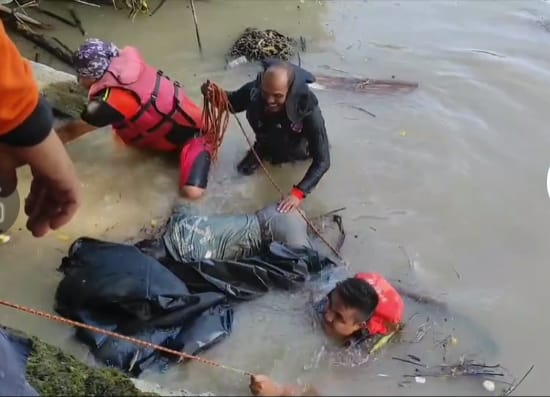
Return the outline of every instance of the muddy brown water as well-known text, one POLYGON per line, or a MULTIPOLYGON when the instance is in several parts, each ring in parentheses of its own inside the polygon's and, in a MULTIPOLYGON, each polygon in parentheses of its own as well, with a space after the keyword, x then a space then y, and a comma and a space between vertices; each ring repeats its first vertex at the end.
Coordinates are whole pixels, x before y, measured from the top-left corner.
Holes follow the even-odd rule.
MULTIPOLYGON (((392 77, 419 82, 419 88, 411 94, 369 95, 332 91, 318 91, 331 142, 332 167, 305 205, 306 210, 316 214, 344 206, 343 217, 348 234, 343 253, 354 271, 373 270, 414 285, 448 303, 460 315, 456 325, 465 329, 454 349, 455 353, 485 353, 483 346, 493 343, 497 347, 489 363, 500 362, 519 377, 533 363, 536 368, 518 390, 523 394, 547 394, 549 318, 546 314, 549 244, 544 242, 550 233, 550 201, 546 187, 546 174, 550 164, 548 94, 550 87, 550 33, 544 28, 550 15, 550 3, 542 1, 338 1, 196 1, 204 55, 198 54, 191 14, 186 2, 171 0, 152 18, 138 16, 132 24, 123 12, 77 6, 89 35, 139 47, 149 61, 184 83, 189 95, 200 102, 199 86, 207 77, 228 88, 237 88, 256 73, 256 68, 248 65, 224 72, 224 53, 244 27, 274 28, 307 39, 307 52, 302 55, 303 66, 316 73, 386 79, 392 77), (360 106, 375 114, 374 118, 350 106, 360 106)), ((0 247, 1 297, 51 312, 54 292, 60 276, 55 270, 73 238, 83 235, 119 241, 136 235, 141 227, 163 217, 176 200, 176 163, 118 146, 106 128, 73 143, 69 149, 77 167, 85 193, 83 206, 72 224, 37 241, 23 229, 23 215, 11 232, 11 242, 0 247)), ((324 339, 312 329, 305 310, 306 294, 273 293, 254 303, 239 306, 232 336, 204 356, 252 371, 267 373, 284 382, 315 382, 328 394, 395 394, 404 395, 485 394, 480 381, 426 379, 426 384, 397 385, 411 369, 390 359, 392 355, 410 353, 424 358, 434 353, 433 343, 395 346, 368 364, 351 368, 316 363, 324 339)), ((239 177, 234 167, 247 145, 233 120, 218 165, 213 170, 207 199, 198 204, 206 211, 236 212, 253 210, 278 197, 261 172, 249 178, 239 177)), ((166 386, 216 394, 247 394, 247 381, 234 374, 189 363, 162 374, 144 375, 166 386)), ((0 322, 25 329, 88 360, 86 349, 72 339, 72 329, 2 308, 0 322)), ((276 179, 287 189, 303 175, 305 165, 272 169, 276 179)), ((57 23, 58 36, 75 49, 82 38, 78 32, 57 23)), ((28 191, 28 172, 20 171, 21 192, 28 191)), ((18 41, 23 52, 31 58, 35 51, 26 42, 18 41)), ((43 53, 40 60, 59 66, 43 53)), ((61 9, 61 2, 51 2, 51 9, 61 9)))

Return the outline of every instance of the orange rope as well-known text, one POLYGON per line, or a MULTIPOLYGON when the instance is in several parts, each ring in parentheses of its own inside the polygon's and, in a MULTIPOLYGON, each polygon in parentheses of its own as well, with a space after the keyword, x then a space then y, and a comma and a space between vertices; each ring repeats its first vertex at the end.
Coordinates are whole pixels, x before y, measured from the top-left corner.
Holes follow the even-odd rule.
MULTIPOLYGON (((223 90, 218 89, 214 89, 208 94, 210 95, 204 97, 202 119, 202 133, 205 138, 207 143, 211 149, 211 156, 214 163, 217 159, 219 150, 223 141, 224 136, 227 130, 229 121, 229 104, 223 90)), ((211 86, 216 86, 209 82, 207 83, 211 86)))
POLYGON ((51 320, 81 328, 109 336, 135 344, 139 346, 148 348, 160 351, 180 357, 180 361, 184 359, 194 360, 213 367, 216 367, 232 371, 249 377, 254 375, 252 373, 247 371, 218 363, 214 361, 174 350, 135 338, 127 336, 79 322, 38 310, 13 303, 4 300, 0 300, 0 305, 12 308, 24 312, 51 320))
MULTIPOLYGON (((218 123, 223 126, 223 132, 216 134, 223 137, 228 126, 229 113, 232 113, 236 120, 256 159, 271 183, 283 198, 285 194, 273 178, 265 166, 254 148, 254 145, 248 136, 244 128, 236 114, 232 110, 231 105, 225 91, 214 83, 207 81, 208 85, 207 95, 204 96, 204 105, 203 112, 207 114, 206 120, 214 120, 218 123)), ((321 234, 317 229, 309 220, 303 211, 299 208, 297 208, 298 213, 300 214, 307 224, 337 257, 344 262, 340 254, 321 234)), ((211 123, 210 126, 219 124, 211 123)))

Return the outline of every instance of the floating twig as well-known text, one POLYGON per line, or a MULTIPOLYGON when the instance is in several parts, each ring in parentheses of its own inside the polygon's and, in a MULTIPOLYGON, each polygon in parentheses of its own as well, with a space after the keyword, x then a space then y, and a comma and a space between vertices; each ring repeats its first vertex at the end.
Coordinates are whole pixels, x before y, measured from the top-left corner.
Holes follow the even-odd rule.
POLYGON ((338 72, 348 74, 345 70, 333 67, 325 64, 326 65, 321 65, 321 67, 328 70, 332 70, 338 72))
POLYGON ((86 36, 86 33, 84 29, 81 21, 76 12, 72 7, 71 9, 70 7, 69 12, 75 23, 77 27, 83 36, 86 36))
POLYGON ((10 8, 6 6, 2 5, 0 5, 0 12, 10 15, 16 19, 17 19, 21 21, 35 26, 40 28, 47 29, 52 29, 53 27, 52 25, 46 24, 42 22, 28 16, 24 14, 17 12, 10 8))
POLYGON ((340 207, 342 208, 335 209, 321 215, 323 217, 329 216, 345 210, 348 208, 346 207, 340 207))
POLYGON ((457 271, 453 264, 450 264, 450 266, 456 275, 458 279, 461 279, 460 273, 457 271))
POLYGON ((402 362, 407 363, 424 368, 428 368, 427 365, 414 361, 407 359, 396 357, 392 357, 393 360, 401 361, 402 362))
POLYGON ((418 376, 427 377, 446 377, 469 376, 490 376, 501 377, 506 375, 501 372, 495 372, 487 369, 498 369, 496 368, 504 369, 499 365, 492 365, 494 366, 476 363, 470 361, 464 362, 462 361, 457 364, 449 365, 439 365, 434 367, 430 367, 428 372, 419 371, 417 368, 414 375, 405 375, 405 377, 414 377, 418 376))
POLYGON ((190 2, 191 9, 195 27, 197 41, 198 43, 199 49, 202 55, 202 46, 200 38, 198 23, 198 22, 194 5, 194 1, 193 0, 189 0, 190 2))
POLYGON ((357 110, 367 114, 370 116, 375 118, 376 116, 375 114, 367 110, 362 107, 356 105, 350 104, 346 104, 350 107, 357 110))
POLYGON ((506 390, 503 395, 506 396, 507 396, 514 392, 519 386, 527 377, 531 372, 534 369, 535 365, 533 364, 518 382, 514 385, 513 385, 506 390))
POLYGON ((41 13, 42 13, 60 21, 72 27, 78 28, 76 27, 78 27, 76 23, 72 21, 71 21, 64 17, 50 11, 38 7, 35 9, 41 13))
POLYGON ((65 49, 69 54, 73 54, 75 52, 65 44, 62 41, 55 37, 52 37, 52 39, 65 49))
POLYGON ((421 359, 418 357, 414 355, 410 354, 408 354, 408 357, 418 362, 421 362, 421 359))
POLYGON ((152 16, 165 4, 166 0, 161 0, 160 2, 150 14, 150 16, 152 16))
POLYGON ((72 0, 74 1, 80 4, 81 4, 98 8, 102 7, 98 4, 90 3, 83 0, 72 0))
POLYGON ((491 51, 481 50, 473 49, 475 50, 470 50, 473 52, 485 54, 501 58, 505 58, 505 56, 503 55, 492 52, 491 51))
POLYGON ((416 337, 415 335, 415 340, 411 343, 419 343, 425 336, 428 331, 432 328, 432 324, 431 324, 428 322, 421 324, 417 330, 416 337))
POLYGON ((404 375, 405 378, 415 378, 419 376, 422 377, 434 377, 438 378, 445 377, 470 376, 505 376, 505 373, 498 373, 487 371, 473 371, 462 373, 453 374, 451 373, 430 373, 426 372, 426 373, 420 371, 412 375, 404 375))
POLYGON ((64 48, 57 47, 49 42, 47 38, 40 34, 34 32, 23 24, 15 20, 12 25, 17 33, 28 40, 50 53, 69 66, 72 66, 72 53, 66 53, 64 48))
POLYGON ((413 268, 413 263, 405 248, 403 246, 399 245, 399 249, 402 251, 406 258, 408 262, 409 267, 412 268, 413 268))

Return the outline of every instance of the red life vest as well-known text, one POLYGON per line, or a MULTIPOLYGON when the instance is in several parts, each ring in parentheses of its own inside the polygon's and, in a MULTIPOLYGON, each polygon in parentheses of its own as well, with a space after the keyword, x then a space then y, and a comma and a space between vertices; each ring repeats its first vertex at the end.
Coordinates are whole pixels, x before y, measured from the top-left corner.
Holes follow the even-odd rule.
POLYGON ((138 112, 132 118, 113 126, 117 134, 126 144, 144 148, 165 151, 171 151, 179 148, 164 137, 172 130, 174 124, 199 130, 202 126, 202 110, 186 96, 183 89, 177 81, 172 81, 160 71, 146 64, 143 58, 135 47, 126 47, 120 51, 119 56, 112 58, 109 67, 103 76, 93 84, 88 93, 89 98, 108 88, 121 88, 132 92, 139 101, 140 105, 138 112))
POLYGON ((370 320, 367 323, 366 327, 370 335, 385 335, 397 329, 402 320, 404 309, 404 303, 400 295, 397 291, 385 278, 378 274, 374 273, 359 273, 354 277, 369 283, 374 288, 378 295, 379 301, 374 313, 370 320))

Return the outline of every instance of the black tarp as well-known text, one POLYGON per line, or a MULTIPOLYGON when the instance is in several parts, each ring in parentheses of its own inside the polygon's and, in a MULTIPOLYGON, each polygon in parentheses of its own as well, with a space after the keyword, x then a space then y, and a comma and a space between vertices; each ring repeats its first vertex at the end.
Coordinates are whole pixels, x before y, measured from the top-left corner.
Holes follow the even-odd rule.
MULTIPOLYGON (((140 251, 136 246, 109 242, 88 238, 80 238, 73 243, 60 268, 65 275, 56 292, 56 309, 62 316, 191 354, 195 354, 220 341, 231 333, 233 318, 232 304, 237 301, 257 298, 273 288, 292 289, 304 284, 310 274, 335 265, 333 261, 308 248, 293 248, 274 242, 258 255, 236 261, 206 260, 182 263, 166 258, 159 260, 140 251)), ((77 338, 89 345, 94 356, 105 364, 116 367, 136 375, 160 359, 159 353, 139 346, 78 328, 77 338)))

